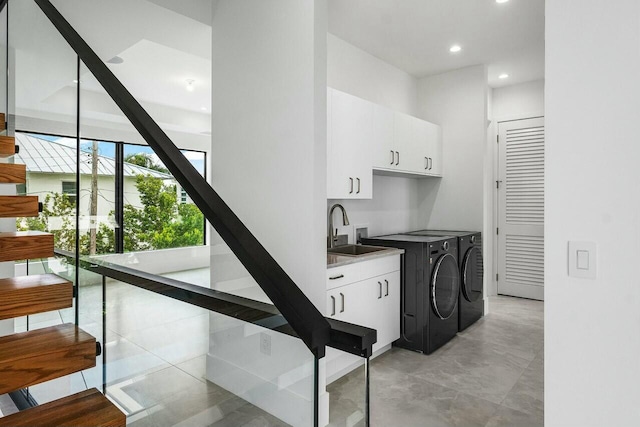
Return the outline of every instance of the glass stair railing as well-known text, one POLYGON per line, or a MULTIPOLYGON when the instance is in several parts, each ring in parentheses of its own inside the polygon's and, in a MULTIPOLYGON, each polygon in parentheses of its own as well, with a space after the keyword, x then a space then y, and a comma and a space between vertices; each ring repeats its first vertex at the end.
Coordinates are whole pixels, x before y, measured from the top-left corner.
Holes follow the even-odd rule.
MULTIPOLYGON (((15 332, 31 332, 68 323, 80 328, 98 342, 94 367, 28 387, 21 393, 25 406, 37 404, 45 411, 67 396, 98 389, 125 415, 130 425, 285 425, 302 426, 337 425, 369 425, 369 358, 377 336, 374 330, 325 318, 207 182, 206 159, 176 146, 168 134, 180 142, 181 132, 151 117, 162 116, 149 101, 141 104, 112 72, 118 57, 103 61, 55 7, 66 3, 43 0, 10 0, 2 10, 0 38, 5 37, 6 84, 0 84, 6 106, 7 131, 21 147, 15 159, 26 165, 26 183, 17 187, 18 194, 39 197, 44 209, 38 217, 18 218, 15 225, 21 230, 37 230, 53 235, 57 256, 16 263, 16 275, 28 276, 52 274, 73 282, 73 307, 16 318, 15 332), (354 355, 365 368, 348 396, 328 396, 324 370, 326 345, 354 355)), ((109 51, 107 34, 96 41, 102 51, 109 51)))

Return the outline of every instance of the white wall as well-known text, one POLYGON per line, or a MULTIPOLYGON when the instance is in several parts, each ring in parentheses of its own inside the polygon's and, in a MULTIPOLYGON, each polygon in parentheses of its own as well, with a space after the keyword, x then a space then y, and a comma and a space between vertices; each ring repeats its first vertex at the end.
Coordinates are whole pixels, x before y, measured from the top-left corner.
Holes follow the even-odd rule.
MULTIPOLYGON (((328 86, 398 111, 413 115, 417 115, 417 98, 418 94, 416 78, 331 34, 327 34, 327 82, 328 86)), ((418 225, 418 203, 423 197, 418 191, 418 179, 373 175, 373 200, 329 200, 327 209, 334 203, 341 203, 347 210, 351 225, 367 225, 371 236, 416 229, 418 225)), ((333 222, 340 224, 337 212, 333 222)), ((347 233, 351 230, 341 230, 340 233, 347 233)))
POLYGON ((442 126, 443 142, 443 179, 420 180, 420 190, 426 194, 426 198, 420 205, 420 224, 431 229, 483 230, 483 195, 484 165, 487 125, 488 88, 486 66, 475 66, 430 77, 419 80, 419 117, 442 126))
POLYGON ((329 33, 327 33, 327 82, 330 87, 410 115, 415 115, 417 111, 417 79, 409 74, 379 59, 367 52, 329 33))
MULTIPOLYGON (((490 280, 494 275, 491 240, 485 237, 491 235, 491 218, 485 215, 491 194, 489 177, 486 173, 489 157, 487 145, 489 97, 486 66, 482 65, 466 68, 421 79, 419 83, 419 114, 421 118, 441 125, 443 138, 443 178, 419 181, 419 192, 425 195, 419 206, 419 228, 482 231, 484 236, 483 243, 485 271, 484 275, 485 295, 488 295, 490 280)), ((488 312, 488 300, 485 300, 485 312, 488 312)))
MULTIPOLYGON (((324 0, 305 1, 281 0, 266 2, 259 0, 219 1, 212 27, 213 47, 212 60, 214 101, 212 111, 212 156, 217 159, 211 172, 213 186, 245 224, 317 307, 324 309, 326 297, 326 217, 326 4, 324 0)), ((306 424, 290 418, 313 397, 312 388, 279 400, 272 392, 254 394, 244 389, 247 376, 266 386, 280 377, 279 369, 289 361, 279 349, 281 340, 273 339, 271 356, 260 352, 260 342, 254 334, 226 335, 228 348, 220 354, 222 338, 210 341, 209 366, 219 364, 221 356, 235 367, 236 378, 222 383, 253 403, 297 425, 306 424)), ((206 376, 215 381, 220 372, 213 369, 206 376)), ((281 391, 289 387, 285 382, 269 390, 281 391)), ((218 325, 218 316, 211 316, 212 332, 218 325)), ((219 258, 211 257, 212 271, 218 267, 219 258)), ((323 413, 328 414, 328 398, 324 394, 323 413)), ((308 365, 309 359, 296 361, 301 369, 308 365)))
POLYGON ((640 291, 637 262, 640 251, 640 204, 637 191, 640 175, 638 160, 640 156, 640 54, 640 2, 633 0, 610 2, 574 0, 546 1, 546 128, 545 271, 545 427, 640 426, 640 388, 638 384, 640 377, 640 291), (576 240, 597 242, 597 278, 593 280, 568 277, 568 242, 576 240))
POLYGON ((492 102, 492 113, 491 117, 495 120, 518 118, 523 118, 539 116, 544 114, 544 79, 530 82, 498 88, 492 90, 493 97, 492 102))

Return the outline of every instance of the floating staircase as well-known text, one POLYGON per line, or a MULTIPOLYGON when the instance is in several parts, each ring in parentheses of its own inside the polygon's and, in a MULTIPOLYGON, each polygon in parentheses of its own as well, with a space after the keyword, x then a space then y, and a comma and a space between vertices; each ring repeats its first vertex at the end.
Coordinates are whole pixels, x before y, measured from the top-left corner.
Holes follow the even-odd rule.
MULTIPOLYGON (((98 349, 96 339, 73 324, 64 324, 0 337, 0 394, 4 394, 87 369, 95 366, 98 349)), ((0 426, 101 426, 118 427, 127 425, 125 415, 95 388, 0 418, 0 426)), ((73 283, 53 274, 44 274, 0 279, 0 320, 67 308, 73 305, 73 283)), ((53 234, 36 231, 21 232, 0 232, 0 262, 53 257, 54 253, 53 234)), ((0 196, 0 218, 35 217, 41 210, 36 196, 0 196)), ((26 172, 24 165, 0 163, 0 184, 25 184, 26 172)), ((14 138, 0 135, 0 157, 9 157, 18 152, 14 138)), ((0 113, 0 132, 6 127, 4 117, 0 113)))

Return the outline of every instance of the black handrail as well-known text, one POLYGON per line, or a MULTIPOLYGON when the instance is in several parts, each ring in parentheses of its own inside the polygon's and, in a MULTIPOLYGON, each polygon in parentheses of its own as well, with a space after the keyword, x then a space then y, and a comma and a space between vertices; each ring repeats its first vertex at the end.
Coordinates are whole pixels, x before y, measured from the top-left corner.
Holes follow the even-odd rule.
POLYGON ((154 151, 236 256, 312 352, 319 357, 324 356, 324 346, 330 341, 330 327, 328 322, 289 276, 187 159, 165 133, 69 23, 48 0, 34 0, 47 17, 68 43, 148 144, 154 151))
MULTIPOLYGON (((80 268, 107 277, 174 299, 269 329, 292 336, 299 337, 273 305, 184 282, 123 266, 93 257, 81 257, 78 264, 80 268)), ((372 356, 372 346, 377 341, 377 332, 373 329, 332 319, 327 319, 331 327, 330 340, 326 345, 364 358, 372 356)), ((75 265, 75 253, 59 249, 55 249, 55 254, 67 259, 75 265)))

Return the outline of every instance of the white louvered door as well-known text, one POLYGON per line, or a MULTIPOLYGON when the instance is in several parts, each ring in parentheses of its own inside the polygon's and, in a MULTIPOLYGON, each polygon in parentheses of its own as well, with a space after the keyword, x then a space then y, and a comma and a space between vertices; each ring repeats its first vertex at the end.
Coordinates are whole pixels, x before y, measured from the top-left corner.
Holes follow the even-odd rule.
POLYGON ((498 243, 498 294, 544 300, 544 165, 545 147, 544 118, 527 119, 499 123, 499 197, 498 216, 499 220, 498 243))

